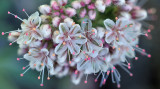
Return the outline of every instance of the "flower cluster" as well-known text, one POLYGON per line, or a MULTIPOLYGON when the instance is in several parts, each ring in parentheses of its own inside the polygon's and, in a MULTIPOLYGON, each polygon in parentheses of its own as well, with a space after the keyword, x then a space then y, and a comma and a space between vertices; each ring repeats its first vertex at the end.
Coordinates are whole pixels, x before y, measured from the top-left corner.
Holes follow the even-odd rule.
POLYGON ((127 72, 130 76, 134 75, 127 70, 131 69, 131 65, 130 61, 134 58, 138 61, 138 57, 135 56, 135 51, 139 52, 144 55, 151 57, 151 55, 146 53, 144 49, 139 48, 138 44, 140 35, 144 35, 148 37, 150 32, 153 27, 152 25, 146 26, 146 22, 142 21, 147 18, 147 14, 153 15, 155 11, 151 9, 147 11, 136 5, 137 0, 69 0, 51 0, 51 5, 40 5, 39 9, 41 16, 38 11, 29 16, 23 8, 23 10, 27 15, 29 19, 22 19, 16 15, 10 12, 7 13, 14 16, 22 21, 21 28, 15 31, 5 32, 7 33, 2 32, 2 35, 9 33, 8 39, 12 42, 8 45, 12 45, 16 41, 19 46, 18 54, 23 55, 23 58, 17 58, 17 60, 25 59, 29 61, 29 65, 22 68, 26 71, 19 75, 22 76, 30 69, 34 69, 40 72, 38 79, 41 79, 42 75, 42 81, 40 85, 43 86, 44 73, 47 68, 48 74, 48 81, 52 75, 59 77, 70 75, 71 79, 74 84, 78 84, 83 76, 86 75, 86 79, 83 83, 87 83, 87 77, 89 74, 93 74, 97 75, 95 82, 97 82, 101 74, 102 76, 100 85, 104 85, 110 73, 111 74, 113 83, 117 82, 117 87, 120 87, 120 74, 116 68, 117 64, 118 65, 127 72), (104 19, 103 20, 101 26, 95 26, 92 24, 97 24, 100 22, 97 19, 100 13, 104 19), (117 12, 112 13, 115 19, 110 19, 110 15, 106 14, 108 10, 112 12, 112 10, 117 12), (144 23, 144 25, 140 23, 140 21, 144 23), (143 29, 148 28, 147 31, 143 29))

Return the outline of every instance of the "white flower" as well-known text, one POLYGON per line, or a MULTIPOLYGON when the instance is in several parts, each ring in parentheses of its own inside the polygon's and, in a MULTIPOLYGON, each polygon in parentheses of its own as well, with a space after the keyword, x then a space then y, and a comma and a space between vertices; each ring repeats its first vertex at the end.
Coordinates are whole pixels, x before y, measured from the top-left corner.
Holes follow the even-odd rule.
POLYGON ((54 67, 53 60, 48 57, 49 55, 49 51, 45 48, 40 49, 34 48, 32 48, 28 50, 30 51, 24 55, 24 58, 29 61, 31 62, 29 64, 32 69, 37 69, 35 70, 40 71, 44 70, 44 69, 46 66, 51 75, 52 75, 51 71, 55 70, 54 69, 53 65, 54 67))
POLYGON ((84 55, 79 57, 81 58, 80 62, 77 63, 77 70, 80 71, 84 71, 85 74, 98 73, 100 71, 106 72, 108 69, 106 62, 106 60, 110 60, 110 59, 107 54, 108 54, 109 49, 108 51, 108 49, 103 49, 103 51, 102 49, 96 57, 93 57, 89 55, 87 55, 83 53, 80 54, 84 55))
POLYGON ((35 40, 42 40, 43 38, 39 29, 39 27, 41 23, 41 17, 40 19, 39 14, 40 13, 36 12, 35 13, 31 15, 28 19, 28 20, 25 19, 21 25, 22 29, 22 33, 21 34, 17 40, 17 43, 20 44, 29 44, 35 40))
POLYGON ((51 36, 51 34, 52 30, 49 24, 45 24, 41 26, 40 29, 41 32, 44 38, 50 38, 51 36))
POLYGON ((66 23, 60 23, 59 28, 60 33, 59 34, 56 38, 56 41, 58 44, 55 49, 55 52, 58 56, 58 62, 62 63, 66 60, 67 54, 68 53, 70 52, 72 55, 76 55, 80 53, 80 46, 78 46, 83 44, 87 41, 85 37, 85 36, 80 33, 81 28, 79 28, 81 27, 77 24, 71 26, 73 27, 69 28, 66 23))
POLYGON ((101 0, 97 0, 95 3, 95 5, 98 10, 99 11, 103 13, 104 12, 106 7, 104 2, 101 0))
POLYGON ((103 45, 101 40, 97 38, 96 39, 97 31, 94 27, 93 29, 92 26, 91 20, 87 19, 84 19, 81 24, 83 36, 84 34, 87 39, 87 42, 82 46, 82 50, 87 53, 93 56, 97 56, 99 51, 101 50, 103 45))
POLYGON ((136 33, 134 33, 134 28, 133 30, 134 25, 133 27, 134 23, 133 22, 127 19, 121 18, 122 19, 118 19, 115 24, 112 20, 108 19, 107 18, 104 22, 104 24, 106 28, 106 32, 105 41, 110 44, 113 46, 111 47, 118 47, 120 45, 128 45, 131 40, 132 42, 133 37, 134 36, 136 35, 137 37, 136 33), (130 35, 131 33, 133 36, 130 35))

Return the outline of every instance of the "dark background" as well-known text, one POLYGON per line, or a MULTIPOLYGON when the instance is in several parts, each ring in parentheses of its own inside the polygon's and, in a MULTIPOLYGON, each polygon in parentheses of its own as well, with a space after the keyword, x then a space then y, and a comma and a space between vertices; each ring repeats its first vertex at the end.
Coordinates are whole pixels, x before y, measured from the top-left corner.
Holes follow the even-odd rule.
MULTIPOLYGON (((8 46, 9 42, 7 40, 7 36, 0 36, 0 89, 99 89, 99 83, 94 83, 94 78, 93 76, 89 76, 88 84, 84 84, 84 79, 82 79, 81 84, 77 85, 72 84, 69 77, 65 77, 60 79, 53 76, 49 82, 46 78, 44 83, 45 87, 40 87, 39 85, 41 81, 38 80, 37 77, 39 75, 37 71, 32 70, 28 71, 22 79, 19 75, 22 71, 23 73, 22 67, 28 64, 26 63, 29 63, 23 60, 18 62, 17 63, 16 58, 19 57, 17 54, 18 45, 14 44, 13 46, 8 46)), ((155 26, 155 29, 151 32, 152 36, 152 40, 149 40, 145 37, 141 37, 140 42, 140 47, 144 48, 148 52, 152 55, 152 58, 148 58, 144 56, 138 55, 139 59, 138 61, 133 61, 133 67, 131 71, 134 75, 135 76, 131 77, 126 73, 120 69, 121 76, 121 89, 160 89, 160 39, 159 41, 160 35, 160 29, 159 31, 160 25, 160 18, 159 20, 160 12, 160 0, 148 0, 148 2, 143 6, 146 8, 150 8, 154 7, 158 10, 156 14, 158 17, 156 21, 151 22, 149 22, 155 26)), ((8 11, 15 13, 22 18, 27 18, 27 17, 22 11, 23 8, 25 8, 28 14, 34 13, 39 8, 37 7, 43 4, 49 4, 49 0, 0 0, 0 32, 4 32, 8 31, 15 30, 20 27, 21 21, 20 21, 16 19, 12 16, 7 14, 8 11)), ((117 89, 116 84, 112 84, 110 77, 107 81, 106 85, 101 88, 102 89, 117 89)))

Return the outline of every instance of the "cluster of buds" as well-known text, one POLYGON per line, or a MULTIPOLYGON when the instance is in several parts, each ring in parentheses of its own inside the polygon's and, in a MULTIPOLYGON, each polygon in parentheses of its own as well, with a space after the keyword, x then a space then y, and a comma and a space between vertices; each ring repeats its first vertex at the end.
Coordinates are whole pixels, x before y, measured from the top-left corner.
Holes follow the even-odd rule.
MULTIPOLYGON (((51 5, 40 5, 39 9, 41 16, 38 11, 29 16, 23 8, 23 10, 29 18, 27 19, 22 19, 16 15, 10 12, 7 13, 14 16, 18 19, 22 21, 21 28, 17 30, 4 33, 2 31, 2 35, 9 33, 8 39, 11 41, 10 46, 16 42, 19 46, 18 54, 23 55, 23 58, 17 58, 17 60, 25 59, 29 61, 29 65, 23 67, 24 72, 19 76, 23 76, 29 69, 34 69, 40 72, 38 79, 41 79, 42 75, 42 81, 40 85, 43 86, 45 68, 48 72, 48 78, 46 79, 50 80, 50 77, 54 75, 60 77, 70 75, 71 79, 74 84, 78 84, 83 76, 86 75, 86 79, 83 83, 87 83, 87 78, 89 74, 93 74, 98 75, 94 81, 97 82, 101 74, 102 76, 100 85, 104 85, 108 77, 111 73, 113 82, 117 82, 117 87, 120 87, 120 74, 116 68, 117 65, 124 69, 130 76, 134 75, 128 70, 131 69, 131 63, 128 61, 132 59, 138 60, 138 57, 135 56, 135 51, 139 52, 144 55, 151 57, 151 55, 146 53, 144 49, 139 48, 138 44, 140 35, 148 34, 152 30, 143 31, 143 25, 139 22, 147 18, 147 12, 139 7, 135 4, 137 0, 96 0, 94 3, 94 0, 75 0, 69 3, 68 2, 68 0, 51 0, 51 5), (106 16, 107 17, 103 21, 103 25, 98 27, 92 26, 92 21, 95 20, 97 12, 104 13, 106 10, 106 8, 110 8, 110 6, 115 6, 120 14, 113 19, 109 19, 111 18, 106 16), (83 19, 78 24, 77 18, 83 19), (67 7, 70 3, 72 7, 67 7), (74 16, 79 14, 79 17, 74 16)), ((148 11, 153 13, 153 10, 148 11)))

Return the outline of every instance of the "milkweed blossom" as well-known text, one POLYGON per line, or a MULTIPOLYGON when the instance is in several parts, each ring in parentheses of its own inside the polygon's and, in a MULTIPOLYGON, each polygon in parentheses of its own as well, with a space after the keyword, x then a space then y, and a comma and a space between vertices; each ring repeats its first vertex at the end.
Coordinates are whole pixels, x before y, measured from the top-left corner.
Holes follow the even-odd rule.
POLYGON ((9 34, 8 39, 12 42, 8 44, 11 46, 15 42, 19 45, 18 54, 24 56, 21 58, 17 58, 18 62, 22 59, 29 61, 29 64, 23 68, 24 72, 19 75, 24 76, 28 70, 33 69, 37 70, 40 73, 37 79, 41 79, 41 83, 40 86, 43 86, 44 82, 44 78, 46 77, 44 72, 47 70, 48 73, 47 78, 49 81, 52 76, 63 77, 69 75, 71 76, 71 79, 74 84, 80 84, 82 76, 86 76, 86 80, 84 80, 84 83, 87 83, 87 77, 93 74, 97 77, 93 81, 97 82, 97 81, 101 80, 100 85, 101 86, 105 84, 110 74, 113 82, 117 84, 117 87, 120 88, 120 84, 121 76, 117 68, 118 67, 122 68, 125 71, 131 76, 134 75, 128 70, 131 69, 133 59, 138 60, 135 51, 150 58, 152 56, 146 52, 146 50, 139 47, 139 36, 143 35, 150 39, 151 37, 150 33, 154 26, 149 24, 145 19, 153 21, 155 14, 156 10, 153 8, 147 10, 143 9, 142 10, 142 6, 137 6, 144 1, 142 0, 123 0, 51 0, 51 5, 41 5, 39 8, 40 13, 37 11, 31 15, 28 15, 25 9, 21 10, 28 16, 28 19, 22 19, 16 15, 8 11, 8 14, 12 15, 16 18, 22 21, 21 27, 20 29, 8 32, 2 32, 2 35, 9 34))

